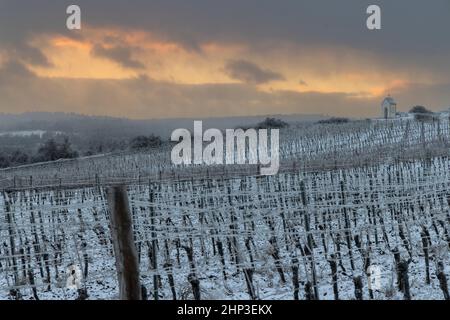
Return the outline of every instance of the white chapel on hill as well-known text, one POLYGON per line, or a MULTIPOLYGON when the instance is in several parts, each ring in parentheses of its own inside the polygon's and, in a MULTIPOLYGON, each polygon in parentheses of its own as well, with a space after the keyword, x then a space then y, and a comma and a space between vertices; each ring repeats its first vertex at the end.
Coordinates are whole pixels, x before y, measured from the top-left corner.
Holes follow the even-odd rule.
POLYGON ((381 105, 382 111, 382 117, 385 119, 392 119, 396 117, 397 109, 397 104, 393 98, 389 95, 382 101, 381 105))

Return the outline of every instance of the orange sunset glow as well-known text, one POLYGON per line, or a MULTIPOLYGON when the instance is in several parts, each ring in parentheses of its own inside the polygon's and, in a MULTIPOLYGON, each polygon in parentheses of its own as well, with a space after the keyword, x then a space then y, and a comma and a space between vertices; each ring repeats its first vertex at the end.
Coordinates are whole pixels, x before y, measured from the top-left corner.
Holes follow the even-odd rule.
MULTIPOLYGON (((0 108, 3 112, 48 111, 69 111, 141 118, 207 115, 211 116, 280 113, 319 113, 363 117, 375 114, 380 100, 389 93, 396 94, 406 110, 412 103, 427 103, 432 108, 440 109, 450 104, 446 87, 450 81, 444 63, 449 57, 450 49, 426 54, 423 46, 414 49, 416 39, 403 39, 401 44, 389 33, 399 36, 403 30, 399 22, 386 17, 391 29, 370 33, 357 23, 358 6, 348 8, 352 14, 351 18, 339 20, 339 16, 319 16, 314 20, 299 11, 296 24, 295 16, 286 18, 275 16, 265 20, 254 17, 246 21, 243 16, 227 24, 223 17, 214 20, 214 10, 205 5, 204 11, 199 10, 186 13, 185 20, 178 20, 161 4, 161 16, 156 16, 159 8, 153 8, 153 19, 146 20, 138 13, 146 7, 132 7, 126 18, 111 10, 101 15, 97 6, 85 4, 86 18, 80 30, 64 30, 64 26, 45 25, 62 7, 35 9, 42 13, 30 17, 36 28, 24 22, 15 32, 12 28, 0 38, 0 76, 15 80, 5 82, 0 89, 3 98, 0 108), (58 93, 52 97, 42 94, 43 89, 58 93), (334 28, 328 28, 326 23, 333 22, 334 28), (434 61, 426 60, 430 54, 434 61), (270 103, 278 107, 274 111, 270 103)), ((432 42, 433 24, 417 34, 424 41, 432 42)), ((279 12, 289 12, 293 3, 274 5, 279 12)), ((20 4, 10 4, 12 10, 20 10, 20 4)), ((230 3, 227 8, 240 5, 230 3)))

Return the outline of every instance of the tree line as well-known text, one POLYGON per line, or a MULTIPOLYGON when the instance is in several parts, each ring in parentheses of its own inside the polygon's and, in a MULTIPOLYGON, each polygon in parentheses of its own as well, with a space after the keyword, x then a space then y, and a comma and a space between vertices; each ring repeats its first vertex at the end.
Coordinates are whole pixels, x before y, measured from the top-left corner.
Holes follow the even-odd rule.
POLYGON ((40 143, 35 150, 24 148, 3 148, 0 152, 0 168, 5 168, 35 163, 42 162, 53 161, 61 159, 73 159, 82 156, 89 156, 107 152, 126 151, 141 151, 147 149, 156 148, 162 145, 162 139, 158 136, 153 135, 147 136, 140 135, 129 140, 117 141, 92 141, 85 146, 73 144, 68 137, 58 138, 49 138, 44 143, 40 143))

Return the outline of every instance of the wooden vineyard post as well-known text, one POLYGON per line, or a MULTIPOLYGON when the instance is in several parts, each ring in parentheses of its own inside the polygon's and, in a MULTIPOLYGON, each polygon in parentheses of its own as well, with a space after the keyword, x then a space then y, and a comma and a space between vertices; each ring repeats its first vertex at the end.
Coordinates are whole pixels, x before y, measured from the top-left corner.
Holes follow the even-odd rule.
POLYGON ((314 242, 313 237, 311 233, 310 226, 310 218, 309 216, 310 212, 307 207, 307 202, 305 185, 304 181, 301 181, 300 184, 301 198, 304 209, 305 229, 307 237, 307 243, 305 252, 307 257, 310 262, 311 266, 312 280, 313 282, 312 287, 307 289, 309 293, 312 288, 314 290, 314 295, 313 293, 314 300, 319 300, 319 292, 317 284, 317 279, 315 263, 314 256, 314 242))
POLYGON ((445 301, 446 300, 450 300, 450 296, 447 283, 447 278, 444 272, 444 265, 442 261, 439 261, 437 264, 437 277, 439 281, 441 290, 443 291, 445 301))
POLYGON ((152 188, 150 182, 149 183, 149 189, 150 195, 149 199, 150 205, 151 232, 152 242, 151 248, 152 254, 152 267, 155 273, 153 277, 154 295, 154 300, 158 300, 159 295, 158 294, 158 285, 157 262, 157 245, 155 228, 155 224, 154 201, 154 194, 151 188, 152 188))
MULTIPOLYGON (((18 265, 16 257, 17 253, 16 248, 14 235, 15 233, 13 211, 11 208, 11 200, 9 192, 3 192, 3 197, 5 205, 5 216, 8 227, 9 241, 9 252, 11 257, 13 269, 14 279, 14 285, 17 285, 19 280, 19 274, 18 265)), ((21 299, 21 295, 19 289, 10 290, 10 295, 13 296, 17 300, 21 299)))
POLYGON ((134 243, 133 236, 132 218, 130 212, 126 190, 124 186, 113 186, 108 188, 108 205, 110 213, 110 225, 116 262, 116 266, 119 286, 119 300, 141 300, 142 296, 139 275, 139 266, 136 248, 134 243))

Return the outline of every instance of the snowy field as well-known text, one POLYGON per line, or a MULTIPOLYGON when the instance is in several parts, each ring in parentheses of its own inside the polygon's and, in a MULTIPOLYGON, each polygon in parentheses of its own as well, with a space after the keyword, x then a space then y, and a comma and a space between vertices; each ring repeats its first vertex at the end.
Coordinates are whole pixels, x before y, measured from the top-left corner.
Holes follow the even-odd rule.
MULTIPOLYGON (((198 281, 201 299, 444 299, 448 294, 447 279, 450 274, 449 254, 450 234, 450 160, 447 154, 438 154, 448 142, 449 133, 447 121, 440 124, 401 123, 397 126, 355 126, 356 136, 348 128, 338 129, 333 126, 320 134, 312 129, 303 141, 293 134, 283 143, 284 157, 303 159, 333 154, 337 147, 345 151, 333 159, 347 162, 366 147, 379 161, 361 165, 328 167, 305 171, 299 167, 275 176, 264 177, 256 175, 194 178, 186 180, 168 179, 161 181, 138 179, 127 188, 133 220, 134 236, 140 264, 140 278, 149 299, 193 299, 194 284, 198 281), (377 152, 382 144, 403 150, 405 155, 419 149, 430 156, 396 160, 386 154, 382 157, 377 152), (434 148, 426 149, 424 141, 434 148)), ((0 299, 118 299, 117 278, 111 236, 105 186, 100 183, 94 186, 72 187, 62 184, 44 188, 20 188, 3 192, 0 197, 0 299), (71 288, 70 271, 74 270, 80 286, 71 288)), ((83 165, 78 163, 74 169, 82 176, 95 169, 100 176, 112 168, 99 169, 98 164, 83 165)), ((117 167, 124 168, 134 166, 145 157, 133 154, 117 167)), ((32 167, 16 171, 3 171, 3 178, 33 174, 32 167)), ((42 172, 35 168, 37 176, 52 170, 49 163, 42 172)))

